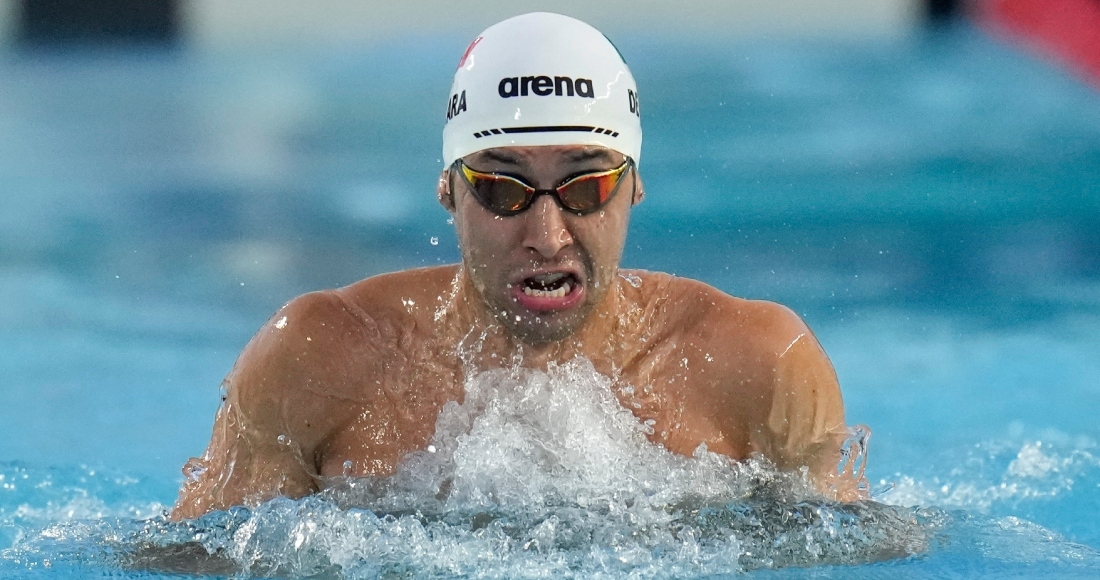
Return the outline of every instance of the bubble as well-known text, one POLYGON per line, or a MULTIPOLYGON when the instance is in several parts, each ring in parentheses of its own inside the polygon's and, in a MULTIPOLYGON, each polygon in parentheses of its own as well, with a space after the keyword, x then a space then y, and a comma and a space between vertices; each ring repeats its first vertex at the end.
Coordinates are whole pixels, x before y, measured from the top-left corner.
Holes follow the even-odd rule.
POLYGON ((435 236, 432 236, 429 241, 431 245, 436 246, 439 244, 439 238, 435 236))

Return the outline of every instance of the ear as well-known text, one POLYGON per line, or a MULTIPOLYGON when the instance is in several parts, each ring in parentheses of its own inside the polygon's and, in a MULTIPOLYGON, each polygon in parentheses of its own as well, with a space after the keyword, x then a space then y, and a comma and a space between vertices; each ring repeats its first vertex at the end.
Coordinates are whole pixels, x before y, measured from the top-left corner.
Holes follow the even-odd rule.
POLYGON ((644 198, 645 194, 644 185, 640 176, 635 168, 633 172, 634 174, 634 192, 632 198, 632 205, 638 205, 644 198))
POLYGON ((440 176, 437 186, 437 197, 440 204, 450 213, 455 213, 455 202, 453 192, 451 189, 451 173, 449 168, 443 170, 440 176))

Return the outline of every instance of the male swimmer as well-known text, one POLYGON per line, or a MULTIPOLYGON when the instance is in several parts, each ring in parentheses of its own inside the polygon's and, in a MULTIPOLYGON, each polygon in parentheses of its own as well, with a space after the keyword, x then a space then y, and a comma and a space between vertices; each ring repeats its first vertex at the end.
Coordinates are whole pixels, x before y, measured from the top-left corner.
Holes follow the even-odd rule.
POLYGON ((482 371, 514 364, 541 369, 582 356, 624 388, 614 392, 639 420, 654 422, 650 441, 687 456, 701 446, 740 461, 758 453, 783 470, 805 470, 817 489, 835 500, 862 499, 861 478, 837 468, 847 431, 839 386, 831 364, 807 326, 789 310, 774 303, 733 298, 703 283, 666 274, 619 270, 631 208, 645 196, 638 168, 642 136, 636 83, 618 51, 601 33, 578 19, 534 12, 490 26, 468 46, 455 73, 443 136, 444 169, 438 183, 438 200, 453 216, 462 264, 377 275, 343 288, 301 295, 279 310, 246 347, 225 381, 226 392, 207 451, 184 466, 186 479, 171 517, 179 520, 238 505, 255 505, 280 495, 295 498, 316 492, 343 476, 380 476, 393 473, 405 454, 427 447, 443 404, 464 399, 464 380, 482 371))

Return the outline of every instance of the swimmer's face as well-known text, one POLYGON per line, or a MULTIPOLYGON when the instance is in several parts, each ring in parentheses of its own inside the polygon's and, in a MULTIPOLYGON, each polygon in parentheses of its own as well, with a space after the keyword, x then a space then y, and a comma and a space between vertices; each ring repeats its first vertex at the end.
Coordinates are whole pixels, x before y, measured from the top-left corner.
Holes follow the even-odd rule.
MULTIPOLYGON (((489 211, 473 196, 469 184, 456 172, 445 172, 440 191, 442 203, 454 212, 455 227, 466 271, 478 293, 497 319, 519 339, 529 344, 541 344, 564 339, 576 331, 603 300, 614 283, 624 245, 631 203, 641 198, 641 183, 632 169, 624 174, 612 198, 598 210, 582 216, 562 208, 552 195, 540 195, 526 211, 506 218, 489 211)), ((514 175, 537 189, 551 189, 579 174, 616 169, 626 160, 622 154, 601 146, 566 146, 509 147, 484 150, 462 158, 466 165, 479 172, 514 175)))

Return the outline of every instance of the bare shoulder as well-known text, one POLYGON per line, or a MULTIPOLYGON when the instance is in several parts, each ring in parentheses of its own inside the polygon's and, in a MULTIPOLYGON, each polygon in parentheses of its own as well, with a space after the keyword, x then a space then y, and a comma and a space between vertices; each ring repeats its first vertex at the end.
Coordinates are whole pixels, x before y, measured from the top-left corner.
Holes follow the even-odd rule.
POLYGON ((838 442, 846 434, 842 399, 835 372, 819 342, 801 318, 790 309, 774 302, 736 298, 696 280, 649 274, 642 286, 652 281, 655 288, 663 288, 668 316, 662 323, 680 329, 670 334, 679 340, 690 365, 697 369, 689 399, 733 441, 748 441, 748 451, 761 453, 786 470, 808 465, 816 480, 831 483, 830 469, 836 465, 838 442), (692 354, 698 363, 691 364, 692 354))
POLYGON ((394 329, 416 326, 410 319, 424 313, 409 307, 413 302, 426 302, 448 284, 455 271, 452 267, 406 271, 369 278, 343 288, 308 293, 291 300, 274 314, 247 345, 226 380, 231 400, 257 428, 292 434, 305 450, 322 441, 350 418, 346 416, 371 403, 376 394, 363 386, 373 385, 383 376, 389 352, 397 338, 394 329))
POLYGON ((338 387, 348 373, 369 370, 349 367, 364 357, 342 357, 350 351, 383 347, 387 327, 404 325, 407 318, 423 310, 414 306, 431 303, 444 293, 457 271, 455 266, 402 271, 374 276, 339 289, 317 291, 298 296, 279 309, 257 333, 243 353, 231 377, 262 379, 247 382, 259 390, 270 390, 275 387, 299 388, 320 383, 338 387), (282 381, 261 380, 270 375, 291 376, 300 379, 292 384, 282 381))
POLYGON ((458 265, 443 266, 405 270, 371 277, 334 291, 337 296, 349 305, 371 315, 388 315, 395 316, 414 315, 438 308, 455 290, 456 278, 458 271, 458 265))
MULTIPOLYGON (((626 276, 635 276, 642 281, 641 288, 650 287, 663 303, 662 308, 667 314, 666 323, 680 329, 697 342, 710 344, 721 351, 732 351, 741 356, 754 353, 760 356, 781 351, 801 337, 812 337, 808 328, 801 318, 790 309, 778 303, 762 300, 752 300, 732 296, 701 281, 653 272, 629 271, 626 276)), ((656 298, 647 296, 645 300, 652 301, 656 298)))
POLYGON ((346 388, 339 378, 347 372, 337 362, 353 334, 357 334, 355 317, 334 291, 318 291, 299 296, 282 307, 263 325, 244 349, 225 381, 229 406, 238 410, 248 429, 262 433, 290 434, 306 451, 328 434, 331 421, 320 419, 330 412, 321 403, 346 388))
POLYGON ((660 325, 665 329, 662 334, 677 341, 688 359, 699 359, 697 388, 705 399, 739 401, 728 408, 747 424, 765 421, 777 403, 784 401, 798 405, 823 396, 839 400, 839 389, 831 364, 816 338, 802 319, 789 308, 770 301, 744 299, 730 295, 700 281, 660 274, 644 274, 642 288, 650 286, 662 299, 660 325))
POLYGON ((410 319, 423 315, 428 305, 446 295, 446 289, 455 275, 456 266, 401 271, 374 276, 341 288, 307 293, 292 300, 275 313, 253 340, 263 350, 279 355, 282 360, 273 362, 292 363, 320 376, 340 375, 349 370, 348 364, 363 357, 343 358, 336 356, 350 350, 381 349, 392 328, 410 325, 410 319))

